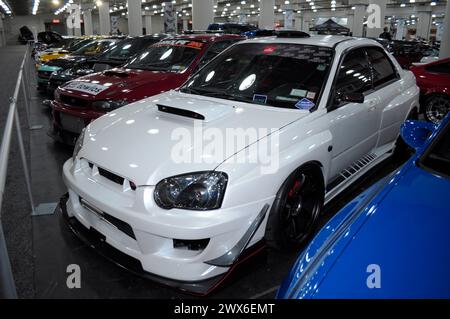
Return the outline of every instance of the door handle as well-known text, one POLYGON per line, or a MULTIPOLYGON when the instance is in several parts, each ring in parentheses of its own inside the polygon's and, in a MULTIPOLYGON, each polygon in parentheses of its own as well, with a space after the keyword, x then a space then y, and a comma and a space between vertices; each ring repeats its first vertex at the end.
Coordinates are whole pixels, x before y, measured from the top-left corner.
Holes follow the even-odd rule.
POLYGON ((369 108, 368 109, 369 111, 373 111, 376 110, 376 106, 377 104, 375 100, 372 100, 368 101, 369 108))

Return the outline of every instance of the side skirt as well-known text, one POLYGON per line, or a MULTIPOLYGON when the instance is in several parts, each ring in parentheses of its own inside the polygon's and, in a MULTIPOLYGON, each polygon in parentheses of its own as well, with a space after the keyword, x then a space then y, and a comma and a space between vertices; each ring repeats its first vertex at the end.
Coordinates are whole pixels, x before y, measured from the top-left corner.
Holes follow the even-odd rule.
POLYGON ((342 192, 348 187, 356 180, 362 176, 371 169, 380 163, 388 158, 392 155, 393 145, 389 144, 376 149, 372 152, 363 156, 363 157, 358 160, 354 162, 347 168, 340 172, 338 176, 327 185, 325 197, 325 205, 342 192))

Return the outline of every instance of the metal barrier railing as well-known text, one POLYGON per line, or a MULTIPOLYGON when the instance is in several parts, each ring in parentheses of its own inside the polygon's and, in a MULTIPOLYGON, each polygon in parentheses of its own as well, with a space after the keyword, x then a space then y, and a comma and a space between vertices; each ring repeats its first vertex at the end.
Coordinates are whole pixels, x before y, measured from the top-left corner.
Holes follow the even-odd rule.
POLYGON ((17 133, 18 145, 23 166, 27 190, 32 212, 33 214, 35 207, 32 194, 30 173, 28 169, 27 160, 21 130, 19 115, 17 108, 17 103, 21 87, 25 104, 25 109, 27 120, 28 128, 33 129, 30 125, 29 93, 27 83, 30 78, 29 61, 31 54, 30 50, 32 43, 30 42, 27 46, 26 50, 18 75, 13 95, 11 98, 0 150, 0 298, 17 298, 17 293, 5 239, 2 223, 2 212, 1 212, 5 187, 11 142, 14 125, 17 133))

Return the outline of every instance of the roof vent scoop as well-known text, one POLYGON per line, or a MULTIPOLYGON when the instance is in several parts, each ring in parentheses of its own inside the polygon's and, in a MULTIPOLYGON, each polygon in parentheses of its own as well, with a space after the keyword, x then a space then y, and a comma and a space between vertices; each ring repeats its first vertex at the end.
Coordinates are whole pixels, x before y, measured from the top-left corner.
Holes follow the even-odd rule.
POLYGON ((196 112, 189 110, 173 107, 158 104, 157 106, 159 111, 161 112, 173 114, 185 117, 187 117, 200 120, 205 120, 205 116, 196 112))

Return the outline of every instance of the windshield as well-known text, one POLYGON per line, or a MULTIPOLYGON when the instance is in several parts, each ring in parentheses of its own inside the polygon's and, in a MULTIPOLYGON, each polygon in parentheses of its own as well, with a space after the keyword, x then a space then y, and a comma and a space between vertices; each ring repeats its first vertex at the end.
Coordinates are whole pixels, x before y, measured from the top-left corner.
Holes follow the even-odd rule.
POLYGON ((69 51, 73 52, 90 43, 94 41, 95 40, 89 39, 86 39, 82 40, 77 40, 72 43, 68 48, 69 51))
POLYGON ((204 42, 188 40, 189 39, 181 39, 179 40, 168 40, 162 41, 152 46, 147 50, 143 52, 138 56, 131 60, 129 64, 125 67, 131 68, 158 71, 175 72, 181 72, 185 71, 199 54, 201 50, 205 45, 204 42))
POLYGON ((113 47, 99 57, 100 59, 111 60, 124 60, 128 59, 138 53, 144 46, 148 46, 157 42, 159 40, 157 38, 145 40, 143 39, 127 39, 115 44, 113 47))
POLYGON ((81 56, 94 56, 100 54, 111 46, 116 42, 112 40, 108 41, 103 40, 101 41, 94 41, 82 47, 77 50, 72 52, 72 55, 81 56))
POLYGON ((332 48, 297 44, 282 44, 247 43, 235 45, 223 53, 193 76, 191 80, 180 90, 183 92, 260 104, 274 107, 311 110, 317 103, 322 87, 326 81, 327 73, 331 63, 333 52, 332 48))
POLYGON ((430 169, 438 174, 450 177, 450 121, 448 121, 445 128, 442 131, 436 138, 435 142, 431 144, 425 155, 421 160, 421 164, 425 167, 430 169))

